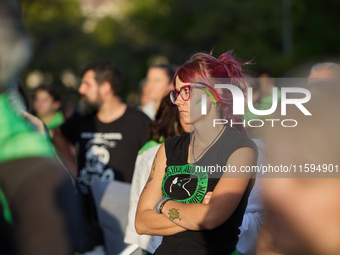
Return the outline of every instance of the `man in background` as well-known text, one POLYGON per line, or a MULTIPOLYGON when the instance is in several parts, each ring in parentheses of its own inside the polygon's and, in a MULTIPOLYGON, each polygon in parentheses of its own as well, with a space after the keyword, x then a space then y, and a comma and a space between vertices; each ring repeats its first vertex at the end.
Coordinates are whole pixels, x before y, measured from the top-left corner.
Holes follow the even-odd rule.
POLYGON ((104 245, 104 240, 102 232, 98 224, 96 209, 90 187, 91 182, 98 180, 109 181, 116 180, 131 183, 135 161, 139 150, 147 141, 148 129, 150 121, 148 117, 138 110, 128 106, 122 102, 121 97, 123 89, 120 72, 112 62, 99 62, 88 65, 84 70, 81 84, 78 91, 82 97, 81 104, 83 113, 76 113, 55 131, 54 140, 55 145, 78 181, 83 204, 84 234, 78 252, 90 251, 104 245), (77 164, 69 148, 69 143, 77 146, 77 164))
POLYGON ((308 78, 313 80, 313 79, 332 78, 340 78, 340 65, 332 62, 324 62, 322 63, 318 63, 313 66, 312 67, 308 78))

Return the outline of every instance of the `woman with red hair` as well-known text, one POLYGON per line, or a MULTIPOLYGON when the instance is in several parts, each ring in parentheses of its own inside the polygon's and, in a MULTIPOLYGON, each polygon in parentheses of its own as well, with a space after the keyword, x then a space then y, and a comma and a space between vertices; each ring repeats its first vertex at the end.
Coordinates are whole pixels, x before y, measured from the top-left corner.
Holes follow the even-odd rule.
POLYGON ((192 133, 183 135, 165 140, 156 154, 149 178, 141 195, 137 209, 135 226, 138 234, 160 235, 164 236, 162 243, 154 254, 196 254, 238 254, 236 247, 238 239, 239 229, 247 203, 247 199, 253 183, 250 174, 240 174, 242 168, 256 164, 257 154, 256 145, 248 138, 240 115, 233 115, 233 97, 230 90, 215 88, 215 84, 225 83, 234 85, 243 90, 244 86, 243 81, 242 65, 247 64, 236 61, 231 51, 223 54, 217 59, 210 54, 199 53, 194 55, 176 73, 173 80, 174 90, 170 92, 170 97, 173 103, 177 105, 181 117, 186 124, 191 124, 192 133), (215 119, 224 119, 223 125, 213 125, 215 119))

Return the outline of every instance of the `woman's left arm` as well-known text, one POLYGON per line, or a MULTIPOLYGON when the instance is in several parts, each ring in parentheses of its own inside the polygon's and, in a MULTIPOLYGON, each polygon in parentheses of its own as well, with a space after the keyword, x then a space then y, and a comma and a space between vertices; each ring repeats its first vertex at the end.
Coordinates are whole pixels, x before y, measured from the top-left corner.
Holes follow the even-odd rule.
MULTIPOLYGON (((219 226, 223 223, 230 217, 237 207, 248 186, 250 175, 250 173, 248 178, 228 178, 226 172, 220 179, 214 190, 210 200, 208 204, 197 203, 195 204, 185 204, 171 200, 166 202, 162 210, 162 213, 179 226, 189 230, 210 230, 219 226)), ((252 148, 245 147, 237 150, 229 157, 227 165, 235 166, 238 172, 241 167, 253 165, 255 154, 252 148)))

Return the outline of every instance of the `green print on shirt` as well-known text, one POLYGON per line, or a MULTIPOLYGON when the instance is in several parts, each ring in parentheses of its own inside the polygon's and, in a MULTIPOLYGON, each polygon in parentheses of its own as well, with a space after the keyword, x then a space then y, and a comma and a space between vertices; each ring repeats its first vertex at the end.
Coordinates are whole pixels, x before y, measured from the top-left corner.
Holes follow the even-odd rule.
POLYGON ((195 203, 201 203, 204 197, 207 192, 208 186, 208 173, 203 171, 197 171, 197 166, 188 164, 181 166, 168 166, 162 182, 162 193, 163 197, 169 196, 173 200, 178 202, 190 204, 195 203), (170 192, 166 192, 165 187, 166 182, 170 178, 173 180, 171 183, 178 186, 183 188, 190 196, 184 199, 177 199, 173 197, 173 194, 171 194, 171 186, 170 188, 170 192), (189 193, 185 188, 186 182, 182 183, 177 181, 179 175, 186 175, 189 177, 185 179, 195 178, 197 181, 196 189, 194 190, 193 194, 189 193))

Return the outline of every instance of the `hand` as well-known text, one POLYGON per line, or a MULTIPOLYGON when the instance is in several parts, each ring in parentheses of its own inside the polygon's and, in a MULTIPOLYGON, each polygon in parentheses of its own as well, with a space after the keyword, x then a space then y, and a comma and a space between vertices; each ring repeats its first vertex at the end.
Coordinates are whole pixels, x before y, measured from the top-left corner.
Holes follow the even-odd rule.
POLYGON ((208 204, 212 195, 213 192, 207 192, 207 193, 204 198, 202 202, 202 204, 208 204))
POLYGON ((38 129, 41 133, 45 133, 45 129, 43 121, 39 118, 25 111, 22 111, 23 115, 25 116, 27 120, 34 124, 34 125, 38 127, 38 129))

